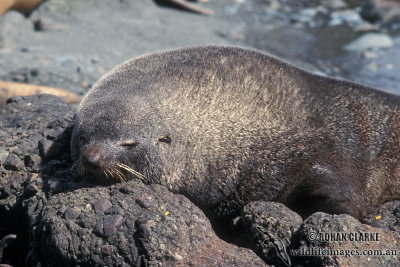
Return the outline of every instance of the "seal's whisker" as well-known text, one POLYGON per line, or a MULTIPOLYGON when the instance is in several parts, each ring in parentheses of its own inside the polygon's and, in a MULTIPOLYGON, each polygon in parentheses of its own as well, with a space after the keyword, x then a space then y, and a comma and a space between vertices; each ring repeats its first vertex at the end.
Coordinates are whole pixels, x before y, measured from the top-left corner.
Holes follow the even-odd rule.
POLYGON ((147 177, 150 177, 149 169, 147 168, 145 168, 144 171, 143 170, 145 180, 143 181, 147 182, 147 177))
POLYGON ((115 176, 115 175, 112 170, 113 169, 107 168, 107 171, 112 179, 116 179, 115 176))
POLYGON ((82 171, 80 170, 82 169, 81 166, 81 160, 79 159, 76 161, 75 161, 71 167, 70 171, 74 174, 81 174, 82 171))
POLYGON ((133 174, 138 178, 144 181, 147 181, 147 177, 144 176, 144 175, 128 166, 124 164, 120 163, 118 163, 117 166, 133 174))
POLYGON ((108 171, 107 173, 107 168, 103 169, 103 172, 107 179, 109 178, 108 171))
POLYGON ((134 171, 132 168, 124 164, 120 163, 118 163, 117 166, 123 169, 124 169, 129 172, 133 173, 134 171))
POLYGON ((133 175, 134 173, 137 177, 145 182, 147 181, 147 178, 142 174, 136 171, 133 171, 133 175))
POLYGON ((76 160, 73 164, 71 168, 72 169, 76 168, 80 162, 79 158, 78 160, 76 160))
POLYGON ((115 180, 120 180, 120 178, 117 173, 116 173, 114 168, 110 168, 109 171, 111 173, 111 177, 115 180))
POLYGON ((117 166, 127 171, 132 173, 133 171, 133 169, 125 165, 119 164, 117 164, 117 166))
POLYGON ((132 168, 126 165, 122 164, 121 163, 120 167, 135 175, 139 178, 141 179, 145 179, 145 176, 139 172, 138 172, 132 168))
POLYGON ((117 180, 121 182, 121 178, 118 173, 117 173, 115 168, 112 168, 111 170, 113 174, 113 177, 116 181, 117 180))
POLYGON ((125 180, 121 175, 119 171, 115 168, 111 169, 111 170, 113 174, 113 178, 119 181, 120 182, 124 182, 125 180))
POLYGON ((126 182, 126 178, 124 173, 121 171, 117 169, 115 169, 116 173, 121 177, 121 181, 126 182))

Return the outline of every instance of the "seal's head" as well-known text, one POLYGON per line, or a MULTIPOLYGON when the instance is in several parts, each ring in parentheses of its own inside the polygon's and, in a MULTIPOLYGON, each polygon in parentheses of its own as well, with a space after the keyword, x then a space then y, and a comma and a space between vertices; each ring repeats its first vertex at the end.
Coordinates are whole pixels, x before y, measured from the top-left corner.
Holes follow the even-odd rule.
POLYGON ((125 181, 133 176, 147 182, 147 177, 157 177, 159 170, 159 159, 157 155, 158 143, 166 144, 170 142, 169 136, 161 134, 161 129, 157 127, 146 126, 139 118, 148 118, 151 122, 153 113, 146 102, 139 99, 125 99, 118 95, 109 95, 98 92, 102 90, 93 90, 85 97, 79 108, 71 142, 71 155, 75 162, 73 170, 98 183, 108 184, 125 181))

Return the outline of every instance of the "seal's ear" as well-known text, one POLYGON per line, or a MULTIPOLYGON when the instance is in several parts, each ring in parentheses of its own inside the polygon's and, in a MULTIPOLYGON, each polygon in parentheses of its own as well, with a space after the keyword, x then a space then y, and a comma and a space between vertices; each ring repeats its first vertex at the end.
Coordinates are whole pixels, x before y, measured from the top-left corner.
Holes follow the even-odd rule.
POLYGON ((159 136, 158 141, 163 142, 169 144, 171 143, 171 138, 169 136, 165 135, 166 136, 162 135, 164 136, 159 136))

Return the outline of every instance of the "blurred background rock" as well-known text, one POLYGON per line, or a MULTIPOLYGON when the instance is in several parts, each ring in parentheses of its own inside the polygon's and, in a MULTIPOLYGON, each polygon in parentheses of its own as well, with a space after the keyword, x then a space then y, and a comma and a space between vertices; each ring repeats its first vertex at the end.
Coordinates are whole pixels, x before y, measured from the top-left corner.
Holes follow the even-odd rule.
POLYGON ((309 70, 324 74, 346 78, 392 92, 400 93, 400 48, 400 1, 394 0, 210 0, 191 2, 191 4, 214 11, 212 15, 208 16, 186 11, 178 6, 170 5, 171 1, 133 0, 110 1, 106 0, 46 0, 34 9, 42 1, 36 0, 1 0, 0 11, 6 11, 0 19, 0 80, 37 84, 67 89, 82 95, 105 73, 113 67, 133 57, 155 51, 192 45, 213 44, 227 44, 247 46, 263 50, 309 70))

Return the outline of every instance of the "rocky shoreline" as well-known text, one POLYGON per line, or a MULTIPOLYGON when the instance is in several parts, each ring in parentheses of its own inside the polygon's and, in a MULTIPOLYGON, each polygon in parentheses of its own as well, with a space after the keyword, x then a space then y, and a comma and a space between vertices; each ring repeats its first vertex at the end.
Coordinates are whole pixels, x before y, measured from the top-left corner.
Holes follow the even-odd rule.
POLYGON ((165 6, 158 6, 154 1, 89 1, 48 0, 27 17, 15 11, 9 11, 0 20, 0 79, 4 80, 31 83, 66 89, 82 95, 105 73, 113 67, 135 56, 160 50, 194 45, 211 44, 226 44, 248 46, 268 52, 309 70, 349 79, 399 94, 399 78, 396 72, 399 68, 400 26, 399 18, 400 8, 397 1, 367 0, 330 1, 318 0, 297 1, 291 0, 278 1, 274 0, 262 1, 258 0, 212 1, 196 4, 214 10, 214 16, 204 16, 165 6))

